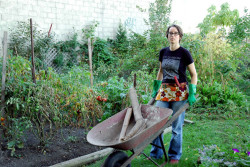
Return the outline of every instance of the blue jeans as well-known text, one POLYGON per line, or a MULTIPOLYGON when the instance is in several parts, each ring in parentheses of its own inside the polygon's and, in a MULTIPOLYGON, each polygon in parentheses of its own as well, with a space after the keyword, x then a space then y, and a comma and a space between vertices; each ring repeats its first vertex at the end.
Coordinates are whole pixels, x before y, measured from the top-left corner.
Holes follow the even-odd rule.
MULTIPOLYGON (((172 135, 168 152, 168 156, 170 160, 171 159, 179 160, 182 154, 182 129, 184 121, 185 113, 185 111, 173 122, 172 127, 172 135)), ((173 110, 173 114, 174 114, 187 102, 186 100, 184 101, 167 102, 163 101, 157 101, 156 104, 157 107, 168 108, 172 109, 173 110)), ((163 150, 152 145, 152 150, 151 148, 150 156, 154 158, 159 159, 163 157, 163 150)), ((159 136, 155 139, 154 139, 152 143, 156 145, 161 146, 160 140, 159 136)), ((161 133, 161 137, 163 140, 163 136, 161 133)))

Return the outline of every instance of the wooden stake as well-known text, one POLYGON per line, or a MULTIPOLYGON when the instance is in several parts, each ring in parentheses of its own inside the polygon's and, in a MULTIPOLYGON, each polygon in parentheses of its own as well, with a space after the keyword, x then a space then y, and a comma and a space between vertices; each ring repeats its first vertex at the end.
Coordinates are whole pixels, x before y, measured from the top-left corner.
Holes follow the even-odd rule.
POLYGON ((4 34, 3 43, 3 57, 2 72, 2 80, 1 95, 1 117, 5 118, 5 112, 4 108, 5 98, 5 90, 6 74, 6 66, 7 50, 7 33, 5 30, 4 34))
POLYGON ((32 23, 32 19, 30 19, 30 26, 31 40, 31 47, 32 53, 31 51, 32 57, 32 73, 33 83, 35 83, 36 84, 35 71, 34 56, 34 49, 33 36, 32 23))
POLYGON ((90 73, 91 74, 90 78, 91 86, 93 86, 93 76, 92 61, 92 48, 93 50, 92 45, 91 38, 88 38, 88 45, 89 59, 90 73))
POLYGON ((52 27, 52 22, 48 33, 48 38, 50 35, 50 34, 52 27))
POLYGON ((6 67, 7 51, 7 33, 5 30, 4 34, 3 43, 3 56, 2 73, 2 79, 1 96, 1 108, 0 115, 3 119, 4 117, 4 121, 3 121, 0 123, 6 126, 2 126, 3 132, 4 137, 7 137, 7 128, 5 127, 8 127, 8 123, 6 119, 5 106, 5 92, 6 76, 6 67))

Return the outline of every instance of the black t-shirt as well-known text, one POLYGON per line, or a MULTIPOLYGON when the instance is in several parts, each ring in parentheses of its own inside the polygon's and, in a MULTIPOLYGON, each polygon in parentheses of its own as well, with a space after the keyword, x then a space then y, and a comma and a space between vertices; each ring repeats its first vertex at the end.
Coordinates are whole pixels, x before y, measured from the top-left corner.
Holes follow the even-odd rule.
POLYGON ((174 76, 176 76, 179 82, 179 83, 186 82, 187 82, 186 71, 188 65, 194 62, 192 57, 189 51, 186 49, 182 47, 180 47, 176 50, 175 51, 171 51, 169 47, 168 47, 161 49, 159 59, 160 62, 162 63, 163 77, 162 83, 175 83, 174 76))

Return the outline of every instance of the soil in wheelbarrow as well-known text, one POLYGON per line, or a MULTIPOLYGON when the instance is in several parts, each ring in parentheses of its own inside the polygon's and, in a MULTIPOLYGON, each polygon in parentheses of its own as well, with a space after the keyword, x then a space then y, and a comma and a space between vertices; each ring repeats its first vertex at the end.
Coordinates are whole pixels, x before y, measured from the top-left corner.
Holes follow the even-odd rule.
POLYGON ((81 128, 66 127, 68 128, 63 128, 56 133, 52 141, 48 144, 44 150, 39 146, 39 141, 36 137, 32 132, 26 132, 25 136, 27 138, 24 144, 24 148, 15 150, 16 157, 11 157, 11 151, 7 149, 6 143, 1 136, 0 141, 1 144, 0 149, 0 166, 7 167, 43 167, 52 165, 72 159, 98 151, 105 148, 91 145, 87 142, 86 137, 86 131, 81 128))

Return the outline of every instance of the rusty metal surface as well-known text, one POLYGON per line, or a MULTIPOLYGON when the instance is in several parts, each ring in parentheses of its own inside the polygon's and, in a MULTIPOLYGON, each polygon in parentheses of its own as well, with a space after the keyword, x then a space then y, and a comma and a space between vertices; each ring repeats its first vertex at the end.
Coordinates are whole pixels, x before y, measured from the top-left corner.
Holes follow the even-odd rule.
MULTIPOLYGON (((148 138, 158 131, 165 125, 172 113, 172 109, 162 108, 157 107, 150 105, 142 105, 142 115, 145 120, 146 118, 147 124, 147 128, 142 131, 131 138, 125 141, 121 142, 119 140, 120 132, 122 128, 123 122, 124 119, 126 114, 127 108, 116 114, 108 119, 97 125, 88 133, 87 138, 88 142, 94 145, 111 147, 117 149, 126 150, 130 150, 134 148, 140 144, 147 138, 148 138)), ((127 132, 129 132, 135 124, 134 118, 132 116, 128 127, 127 132)))

